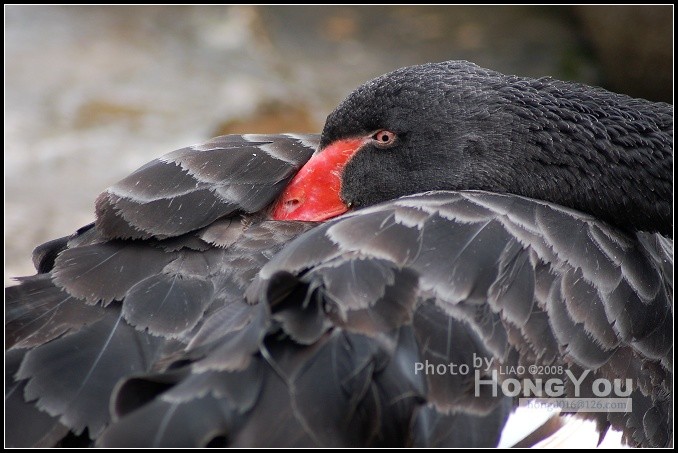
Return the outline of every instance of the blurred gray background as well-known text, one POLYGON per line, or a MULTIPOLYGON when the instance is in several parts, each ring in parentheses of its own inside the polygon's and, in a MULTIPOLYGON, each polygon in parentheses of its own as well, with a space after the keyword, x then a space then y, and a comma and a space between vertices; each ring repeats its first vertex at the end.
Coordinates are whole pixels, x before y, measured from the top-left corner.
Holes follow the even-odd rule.
POLYGON ((368 7, 208 6, 186 7, 5 6, 5 278, 33 273, 30 257, 33 246, 52 238, 67 235, 93 219, 93 202, 98 193, 149 160, 170 151, 224 133, 259 132, 318 132, 331 109, 356 86, 371 78, 398 67, 430 61, 465 59, 502 72, 530 76, 546 75, 598 85, 635 96, 672 102, 673 6, 644 7, 453 7, 374 6, 368 7))

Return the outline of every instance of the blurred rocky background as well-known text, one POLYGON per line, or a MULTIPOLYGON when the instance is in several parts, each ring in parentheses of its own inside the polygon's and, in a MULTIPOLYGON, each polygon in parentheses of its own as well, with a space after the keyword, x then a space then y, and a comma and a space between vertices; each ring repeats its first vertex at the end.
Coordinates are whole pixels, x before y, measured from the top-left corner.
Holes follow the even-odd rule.
POLYGON ((258 132, 318 132, 331 109, 358 84, 397 67, 431 61, 466 59, 502 72, 530 76, 546 75, 598 85, 635 96, 672 102, 673 6, 625 7, 460 7, 372 6, 368 7, 210 6, 183 7, 137 6, 5 6, 5 284, 11 283, 9 277, 34 273, 29 256, 34 245, 64 235, 93 220, 93 201, 99 192, 149 160, 177 148, 225 133, 258 132))

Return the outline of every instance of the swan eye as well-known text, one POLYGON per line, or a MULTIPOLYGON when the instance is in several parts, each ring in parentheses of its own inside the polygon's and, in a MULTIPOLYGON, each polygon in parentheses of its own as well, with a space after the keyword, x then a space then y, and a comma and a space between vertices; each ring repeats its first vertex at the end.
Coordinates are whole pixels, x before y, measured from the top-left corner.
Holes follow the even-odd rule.
POLYGON ((371 137, 373 143, 377 146, 382 148, 386 148, 391 146, 395 143, 396 139, 396 133, 386 130, 380 130, 375 132, 371 137))

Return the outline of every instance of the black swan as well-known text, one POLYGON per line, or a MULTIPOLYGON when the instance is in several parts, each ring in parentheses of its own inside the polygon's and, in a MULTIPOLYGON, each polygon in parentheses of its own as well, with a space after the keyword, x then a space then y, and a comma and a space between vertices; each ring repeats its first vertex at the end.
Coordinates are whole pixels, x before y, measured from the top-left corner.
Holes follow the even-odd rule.
POLYGON ((460 60, 402 68, 361 85, 330 114, 321 135, 259 135, 225 136, 172 152, 145 165, 96 199, 97 221, 69 236, 40 245, 33 254, 38 273, 5 290, 6 446, 86 445, 112 447, 269 446, 495 446, 510 412, 525 392, 506 394, 504 382, 533 383, 553 379, 563 384, 560 396, 596 399, 606 383, 621 382, 602 396, 625 396, 632 404, 631 411, 580 411, 604 432, 612 426, 633 446, 672 446, 672 271, 672 171, 673 107, 568 82, 507 76, 460 60))

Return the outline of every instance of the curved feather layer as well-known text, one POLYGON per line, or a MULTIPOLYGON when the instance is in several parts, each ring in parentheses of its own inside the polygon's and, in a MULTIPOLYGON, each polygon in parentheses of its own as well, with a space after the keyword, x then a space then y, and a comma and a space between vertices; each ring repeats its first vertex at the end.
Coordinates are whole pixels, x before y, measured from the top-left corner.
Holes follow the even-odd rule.
MULTIPOLYGON (((12 435, 14 445, 55 443, 68 431, 87 434, 101 446, 429 446, 492 445, 498 439, 511 403, 485 389, 475 390, 477 359, 486 364, 479 377, 490 380, 493 371, 523 365, 559 365, 578 376, 590 369, 585 385, 597 377, 632 380, 633 413, 595 414, 600 426, 621 429, 632 445, 666 446, 672 435, 672 241, 658 235, 621 233, 587 215, 541 201, 482 192, 432 192, 407 197, 350 213, 326 224, 268 221, 262 214, 241 215, 264 208, 314 148, 316 137, 288 136, 220 137, 205 145, 180 150, 147 165, 100 197, 97 228, 86 227, 67 239, 48 244, 36 251, 36 265, 43 274, 23 279, 18 286, 7 289, 6 340, 17 366, 8 381, 7 410, 20 415, 17 420, 35 420, 35 430, 12 435), (472 374, 422 373, 417 364, 437 366, 467 365, 472 374), (265 179, 258 190, 254 165, 265 179)), ((505 372, 498 379, 549 377, 505 372)))
POLYGON ((162 238, 178 236, 206 226, 218 219, 238 212, 255 213, 270 204, 300 167, 308 160, 317 147, 319 135, 230 135, 218 137, 202 144, 180 149, 148 163, 101 194, 96 203, 97 229, 110 238, 162 238))
MULTIPOLYGON (((451 326, 458 322, 479 339, 490 356, 502 364, 560 364, 573 370, 591 370, 593 377, 632 378, 634 387, 645 389, 632 395, 643 410, 608 416, 613 427, 623 430, 630 443, 653 446, 660 437, 641 422, 646 417, 664 421, 662 431, 667 433, 670 408, 670 357, 672 350, 672 308, 670 286, 664 277, 669 248, 663 245, 666 240, 649 241, 612 230, 586 215, 541 201, 481 192, 438 192, 407 197, 362 210, 323 225, 298 238, 263 268, 247 295, 254 302, 280 271, 300 275, 309 297, 289 292, 308 306, 319 302, 326 313, 342 313, 344 318, 378 300, 394 279, 394 272, 412 272, 415 296, 402 289, 391 306, 399 309, 404 300, 416 299, 415 323, 423 301, 432 300, 442 319, 448 318, 448 338, 451 326), (627 373, 616 358, 623 352, 642 364, 642 369, 627 373), (335 296, 334 282, 348 279, 347 269, 359 270, 340 291, 341 298, 335 296), (399 234, 399 242, 381 237, 399 229, 410 229, 399 234), (319 253, 308 255, 308 243, 318 244, 319 253), (362 274, 372 283, 361 288, 362 274)), ((445 397, 433 398, 436 379, 429 377, 429 401, 444 405, 445 397)), ((292 338, 299 333, 296 324, 282 322, 282 327, 292 338)), ((449 387, 464 388, 464 384, 458 381, 449 387)))

